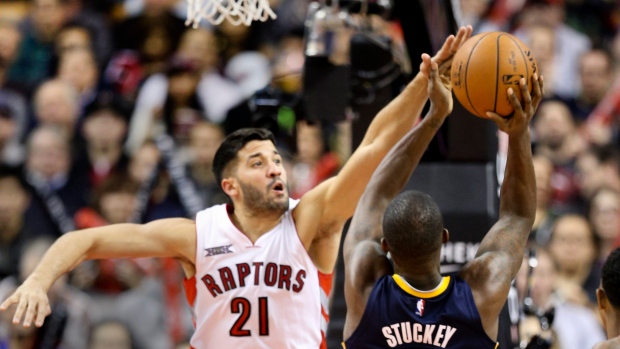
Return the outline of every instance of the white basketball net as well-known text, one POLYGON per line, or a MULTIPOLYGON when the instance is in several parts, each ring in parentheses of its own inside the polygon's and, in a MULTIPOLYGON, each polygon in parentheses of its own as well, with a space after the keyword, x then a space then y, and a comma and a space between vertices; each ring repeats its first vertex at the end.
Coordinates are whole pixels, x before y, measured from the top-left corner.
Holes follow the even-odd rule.
POLYGON ((270 7, 269 0, 187 0, 188 4, 188 12, 186 25, 191 25, 197 29, 201 20, 205 19, 214 25, 218 25, 226 19, 234 25, 238 25, 243 24, 247 26, 251 25, 252 21, 265 21, 270 18, 275 19, 276 15, 270 7))

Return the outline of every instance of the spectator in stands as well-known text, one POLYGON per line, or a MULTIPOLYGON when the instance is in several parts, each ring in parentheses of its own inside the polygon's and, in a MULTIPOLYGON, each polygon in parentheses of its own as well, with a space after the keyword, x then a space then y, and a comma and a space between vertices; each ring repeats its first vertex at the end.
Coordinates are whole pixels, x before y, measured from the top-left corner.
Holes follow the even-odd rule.
POLYGON ((38 87, 34 97, 34 102, 35 124, 43 126, 53 126, 65 133, 65 137, 72 139, 74 138, 80 110, 79 97, 77 90, 69 84, 61 80, 56 79, 49 80, 38 87))
POLYGON ((88 31, 92 45, 90 48, 94 53, 99 68, 103 68, 112 54, 112 50, 114 45, 112 41, 112 32, 105 15, 96 12, 84 7, 84 0, 63 0, 63 4, 65 9, 66 23, 63 27, 62 31, 73 28, 79 30, 88 31))
MULTIPOLYGON (((175 56, 179 62, 188 61, 197 71, 200 77, 196 90, 196 96, 199 107, 203 112, 202 118, 210 122, 219 123, 223 121, 229 109, 240 102, 243 97, 241 89, 233 83, 223 78, 217 71, 219 64, 217 53, 217 47, 212 32, 203 28, 187 30, 182 37, 179 48, 175 56)), ((150 139, 149 131, 155 122, 155 113, 163 107, 169 93, 169 77, 162 73, 151 76, 144 83, 137 96, 135 109, 131 119, 129 134, 126 147, 129 153, 133 153, 146 139, 150 139)))
POLYGON ((556 100, 549 100, 541 103, 533 121, 533 128, 535 143, 535 155, 541 155, 547 157, 554 164, 554 172, 551 179, 554 192, 552 198, 552 206, 564 211, 574 211, 578 193, 573 179, 574 175, 574 162, 577 155, 583 148, 583 143, 577 136, 575 124, 569 109, 563 102, 556 100))
MULTIPOLYGON (((10 140, 3 139, 0 151, 0 163, 8 163, 14 165, 21 163, 23 160, 23 146, 22 142, 28 127, 27 101, 20 91, 19 83, 9 80, 7 74, 16 57, 19 46, 21 42, 21 34, 15 22, 4 20, 0 20, 0 109, 2 109, 2 115, 6 116, 10 115, 13 125, 5 125, 0 128, 12 129, 12 136, 10 140)), ((2 137, 6 137, 7 131, 5 130, 2 137)))
POLYGON ((15 81, 10 81, 8 77, 8 72, 17 57, 22 40, 22 35, 18 26, 18 24, 10 20, 4 20, 0 20, 0 86, 4 87, 12 85, 16 83, 19 87, 19 80, 15 81))
POLYGON ((23 161, 23 147, 20 141, 20 127, 25 124, 20 122, 18 118, 8 104, 2 101, 2 92, 0 92, 0 164, 17 165, 23 161))
POLYGON ((196 186, 199 194, 205 201, 206 207, 221 203, 227 203, 228 199, 217 182, 212 171, 213 160, 217 149, 225 137, 223 129, 218 125, 202 121, 195 125, 190 132, 190 140, 189 144, 190 160, 187 166, 187 173, 196 186))
POLYGON ((340 160, 336 154, 330 151, 328 141, 328 136, 324 130, 321 123, 310 123, 306 121, 298 121, 296 134, 297 146, 296 156, 293 164, 292 179, 289 184, 292 198, 299 198, 305 193, 323 181, 336 174, 340 166, 340 160))
POLYGON ((558 75, 558 67, 556 64, 557 59, 556 54, 556 34, 554 30, 551 26, 542 24, 533 24, 527 27, 524 40, 530 49, 537 62, 540 72, 545 78, 545 93, 549 96, 553 96, 557 85, 562 83, 562 77, 558 75))
POLYGON ((175 51, 183 33, 186 29, 184 21, 176 16, 172 11, 173 0, 145 0, 143 12, 137 15, 126 19, 116 25, 114 29, 114 41, 117 49, 128 49, 138 52, 141 60, 143 69, 146 76, 163 71, 168 60, 175 51))
POLYGON ((599 244, 598 239, 592 230, 588 221, 584 216, 571 214, 563 216, 557 219, 554 225, 549 244, 549 251, 557 266, 557 278, 556 291, 566 301, 585 306, 593 306, 596 302, 596 293, 600 280, 600 266, 597 262, 599 244))
POLYGON ((46 222, 49 229, 55 229, 58 234, 74 230, 73 217, 77 210, 85 206, 89 198, 88 179, 72 171, 69 141, 63 133, 50 126, 42 126, 33 131, 28 141, 26 162, 24 167, 26 179, 33 189, 34 193, 30 209, 39 222, 46 222))
POLYGON ((128 170, 132 179, 140 183, 148 183, 154 175, 154 182, 148 186, 142 186, 146 192, 141 191, 141 195, 145 196, 146 203, 138 203, 141 205, 139 214, 142 222, 148 222, 158 218, 171 217, 185 217, 187 215, 182 206, 176 193, 170 184, 170 178, 167 172, 163 168, 160 151, 154 143, 146 141, 130 159, 128 170))
POLYGON ((45 233, 36 229, 31 220, 27 219, 26 212, 28 208, 30 199, 30 195, 28 187, 18 170, 0 164, 0 280, 9 276, 17 276, 19 259, 24 243, 35 235, 45 233))
POLYGON ((129 159, 124 153, 123 146, 127 130, 127 123, 126 116, 123 115, 124 111, 113 105, 102 105, 95 108, 86 115, 83 123, 82 132, 85 142, 86 148, 74 162, 78 172, 82 175, 88 176, 92 188, 96 188, 100 184, 113 173, 120 173, 126 170, 129 159))
POLYGON ((564 300, 557 292, 557 284, 559 276, 556 262, 545 249, 540 248, 535 250, 535 257, 537 262, 529 278, 529 258, 524 258, 522 266, 517 275, 516 280, 520 303, 523 304, 525 297, 529 296, 532 303, 527 306, 525 317, 530 316, 529 320, 535 318, 538 322, 530 322, 530 325, 538 325, 538 331, 530 331, 536 334, 544 333, 540 319, 543 314, 554 314, 551 319, 549 315, 543 321, 552 321, 551 326, 557 337, 556 347, 564 349, 577 349, 590 348, 596 343, 604 338, 604 333, 591 309, 564 300))
MULTIPOLYGON (((573 82, 578 81, 580 57, 591 48, 591 40, 584 34, 570 27, 564 22, 565 18, 564 0, 528 0, 523 10, 520 14, 520 22, 522 26, 515 34, 522 39, 526 37, 528 28, 532 26, 542 25, 552 28, 554 32, 554 58, 553 62, 554 72, 553 86, 549 83, 545 83, 545 90, 549 87, 549 91, 562 98, 571 98, 576 96, 579 90, 579 83, 565 83, 568 81, 573 82)), ((541 66, 541 72, 546 78, 550 72, 544 71, 541 66)), ((552 95, 546 91, 546 95, 552 95)), ((528 44, 528 40, 523 40, 528 44)))
POLYGON ((585 121, 607 92, 613 82, 614 77, 611 56, 607 51, 600 49, 593 49, 583 54, 579 61, 579 76, 581 84, 581 88, 578 95, 574 98, 568 100, 568 105, 573 115, 578 122, 585 121))
POLYGON ((614 146, 608 145, 603 147, 592 146, 588 148, 579 155, 576 162, 576 171, 575 176, 581 198, 586 202, 591 202, 596 192, 605 187, 613 188, 620 191, 620 156, 614 146))
POLYGON ((100 76, 96 61, 92 51, 88 49, 78 49, 64 52, 60 57, 57 78, 71 85, 77 91, 80 110, 79 111, 80 118, 84 116, 84 111, 95 103, 99 92, 99 82, 100 76))
POLYGON ((94 46, 92 35, 88 28, 74 23, 67 23, 59 32, 56 38, 55 45, 55 52, 58 57, 62 56, 65 53, 70 51, 82 49, 93 50, 93 44, 94 46))
POLYGON ((600 245, 599 254, 597 258, 599 264, 603 264, 611 252, 616 246, 616 242, 620 236, 620 195, 617 189, 613 189, 609 187, 601 187, 592 197, 590 203, 589 218, 593 229, 600 241, 600 245))
POLYGON ((64 24, 66 20, 65 8, 62 4, 61 0, 34 0, 32 4, 31 12, 21 25, 21 30, 23 37, 18 54, 16 59, 10 68, 8 77, 10 80, 17 81, 25 88, 29 95, 39 83, 52 76, 52 60, 54 52, 53 43, 58 32, 64 24))

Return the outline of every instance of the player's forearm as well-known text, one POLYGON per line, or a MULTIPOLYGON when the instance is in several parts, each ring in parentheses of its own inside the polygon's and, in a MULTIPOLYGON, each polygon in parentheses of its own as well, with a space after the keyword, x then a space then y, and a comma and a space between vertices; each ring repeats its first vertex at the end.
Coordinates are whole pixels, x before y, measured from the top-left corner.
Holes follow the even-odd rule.
POLYGON ((428 80, 423 74, 418 73, 414 79, 410 82, 402 92, 378 113, 371 123, 364 138, 361 145, 365 145, 373 143, 381 142, 386 152, 403 136, 416 124, 428 97, 428 80))
MULTIPOLYGON (((29 278, 37 282, 47 290, 62 275, 70 271, 83 261, 88 259, 107 258, 120 258, 125 257, 123 251, 122 241, 114 242, 114 234, 123 234, 128 237, 136 233, 132 230, 137 229, 138 225, 128 224, 112 225, 72 232, 66 234, 62 236, 51 246, 29 278), (106 236, 110 237, 106 244, 103 243, 106 236), (114 252, 114 250, 119 250, 119 252, 114 252)), ((125 242, 125 248, 129 248, 130 243, 125 242)))
POLYGON ((390 200, 400 193, 411 176, 432 139, 443 123, 447 115, 442 115, 436 112, 431 108, 426 117, 414 129, 409 131, 393 148, 383 160, 369 182, 367 192, 372 193, 382 198, 390 200))
POLYGON ((500 218, 520 218, 530 225, 534 222, 536 201, 536 185, 532 158, 531 145, 529 131, 525 131, 522 135, 510 137, 508 151, 506 169, 500 195, 500 218))
POLYGON ((77 235, 81 232, 71 232, 60 237, 47 251, 32 274, 28 278, 28 280, 35 281, 47 291, 57 279, 66 272, 68 272, 85 259, 86 253, 92 245, 92 240, 87 238, 82 238, 77 235))

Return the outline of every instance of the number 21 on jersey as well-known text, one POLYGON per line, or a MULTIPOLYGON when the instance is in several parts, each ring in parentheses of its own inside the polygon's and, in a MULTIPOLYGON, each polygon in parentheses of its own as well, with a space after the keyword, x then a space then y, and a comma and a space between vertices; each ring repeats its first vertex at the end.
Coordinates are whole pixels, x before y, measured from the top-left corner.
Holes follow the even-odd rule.
MULTIPOLYGON (((251 336, 252 334, 250 330, 243 328, 250 316, 252 311, 250 302, 247 298, 241 297, 235 297, 231 303, 231 312, 235 314, 240 314, 238 318, 231 328, 229 332, 231 336, 241 337, 246 336, 251 336)), ((259 315, 258 319, 259 323, 259 336, 269 336, 268 303, 268 297, 259 297, 258 308, 259 315)))

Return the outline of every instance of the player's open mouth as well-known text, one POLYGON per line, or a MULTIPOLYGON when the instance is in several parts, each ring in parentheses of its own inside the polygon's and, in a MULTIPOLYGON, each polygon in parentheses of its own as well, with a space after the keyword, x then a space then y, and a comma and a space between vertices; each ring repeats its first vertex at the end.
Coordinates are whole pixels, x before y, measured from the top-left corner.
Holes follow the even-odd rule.
POLYGON ((284 185, 281 183, 276 183, 272 186, 272 190, 276 191, 278 193, 283 193, 284 191, 284 185))

